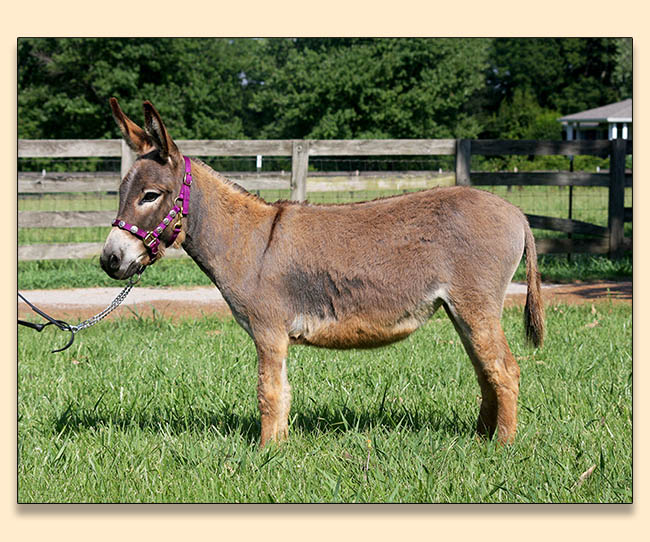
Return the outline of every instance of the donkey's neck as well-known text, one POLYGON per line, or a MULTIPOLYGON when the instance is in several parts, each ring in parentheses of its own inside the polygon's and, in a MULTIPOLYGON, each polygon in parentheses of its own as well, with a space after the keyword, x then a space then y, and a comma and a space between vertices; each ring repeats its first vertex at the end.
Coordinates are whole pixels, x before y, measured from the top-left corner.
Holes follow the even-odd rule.
POLYGON ((230 304, 228 297, 239 297, 242 291, 251 291, 255 289, 261 263, 261 257, 268 241, 268 235, 277 209, 222 177, 200 161, 192 160, 193 181, 188 215, 186 219, 186 235, 183 245, 186 251, 217 286, 230 304))

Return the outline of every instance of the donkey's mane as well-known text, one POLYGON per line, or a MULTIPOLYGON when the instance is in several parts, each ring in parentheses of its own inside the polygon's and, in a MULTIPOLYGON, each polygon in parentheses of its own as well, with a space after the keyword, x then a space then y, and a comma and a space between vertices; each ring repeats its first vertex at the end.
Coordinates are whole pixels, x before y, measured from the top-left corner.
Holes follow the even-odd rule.
POLYGON ((288 205, 309 207, 332 208, 358 206, 370 206, 389 200, 397 199, 406 196, 418 193, 436 191, 443 187, 433 187, 426 189, 413 192, 407 192, 377 197, 372 199, 366 200, 346 202, 336 203, 337 202, 319 203, 304 201, 294 201, 284 199, 275 201, 270 205, 279 206, 288 206, 288 205))
POLYGON ((222 183, 232 188, 239 193, 254 200, 268 205, 268 202, 259 196, 248 191, 243 187, 235 182, 227 178, 215 170, 210 166, 200 159, 193 157, 192 160, 205 168, 210 175, 212 177, 217 181, 222 183))
MULTIPOLYGON (((261 197, 247 190, 237 183, 229 179, 198 158, 193 158, 193 160, 205 168, 210 175, 217 181, 229 186, 242 195, 255 201, 276 207, 297 206, 322 207, 333 207, 354 206, 367 205, 402 197, 411 193, 404 193, 382 196, 368 200, 338 203, 314 203, 306 201, 301 202, 284 199, 268 202, 261 197)), ((427 190, 435 191, 441 187, 433 187, 427 190)))

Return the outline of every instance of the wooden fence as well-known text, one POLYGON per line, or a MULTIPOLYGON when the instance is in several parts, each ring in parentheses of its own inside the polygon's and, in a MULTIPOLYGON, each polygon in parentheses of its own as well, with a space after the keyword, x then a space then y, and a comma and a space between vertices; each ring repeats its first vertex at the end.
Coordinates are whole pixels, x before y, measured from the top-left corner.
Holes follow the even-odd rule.
MULTIPOLYGON (((625 171, 625 156, 632 153, 632 142, 627 140, 563 141, 451 140, 182 140, 176 142, 185 155, 207 157, 291 156, 291 172, 238 174, 232 178, 248 190, 289 190, 291 199, 301 201, 307 199, 308 180, 310 191, 363 190, 369 187, 398 190, 425 188, 431 183, 431 172, 384 172, 373 176, 339 175, 336 184, 309 171, 309 157, 324 156, 354 156, 455 155, 456 166, 455 183, 461 185, 490 186, 597 186, 609 188, 608 226, 604 227, 572 219, 527 215, 532 227, 567 233, 570 238, 537 240, 538 253, 574 253, 583 252, 605 254, 615 257, 632 248, 631 239, 624 237, 624 222, 632 220, 631 208, 624 208, 624 189, 632 186, 632 174, 625 171), (472 155, 591 155, 610 158, 609 173, 559 172, 502 172, 492 173, 473 171, 471 165, 472 155), (571 239, 572 234, 591 235, 596 239, 571 239)), ((121 157, 121 175, 107 173, 45 174, 18 172, 18 194, 36 194, 115 191, 135 157, 122 140, 18 140, 18 158, 52 158, 121 157)), ((66 212, 21 211, 17 214, 19 228, 53 227, 106 226, 114 219, 114 211, 74 211, 66 212)), ((101 243, 68 243, 19 246, 18 260, 92 257, 101 251, 101 243)))

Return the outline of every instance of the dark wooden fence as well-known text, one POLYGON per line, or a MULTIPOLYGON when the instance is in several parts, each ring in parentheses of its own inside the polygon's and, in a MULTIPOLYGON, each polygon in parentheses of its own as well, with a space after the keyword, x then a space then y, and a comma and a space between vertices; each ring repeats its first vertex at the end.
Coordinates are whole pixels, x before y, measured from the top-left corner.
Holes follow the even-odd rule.
POLYGON ((608 227, 604 227, 574 220, 532 215, 527 215, 532 227, 574 234, 597 236, 596 240, 556 239, 543 239, 538 241, 538 252, 543 253, 568 253, 583 252, 603 254, 618 257, 626 250, 632 250, 632 239, 624 237, 624 222, 632 222, 632 209, 624 207, 624 188, 632 186, 632 174, 625 171, 625 156, 632 153, 632 141, 617 139, 615 140, 551 141, 470 140, 459 140, 456 158, 456 184, 479 186, 515 185, 520 186, 600 186, 609 188, 608 209, 608 227), (561 172, 499 172, 495 173, 475 172, 471 170, 471 154, 488 156, 503 155, 590 155, 610 158, 610 173, 561 172))
MULTIPOLYGON (((610 255, 615 258, 632 247, 631 239, 624 237, 624 222, 632 220, 631 208, 624 208, 624 190, 632 185, 632 174, 625 171, 625 156, 632 153, 632 142, 627 140, 571 141, 455 140, 183 140, 177 142, 182 153, 192 156, 245 156, 291 156, 291 172, 257 172, 237 174, 234 179, 245 188, 252 191, 270 189, 289 190, 291 199, 299 201, 307 199, 309 190, 326 191, 340 190, 342 183, 349 190, 364 190, 371 184, 377 186, 377 177, 382 176, 381 189, 424 189, 436 181, 430 172, 374 172, 372 178, 356 175, 339 174, 336 183, 309 170, 309 157, 326 156, 355 156, 455 155, 456 164, 455 183, 462 185, 487 186, 578 186, 609 187, 608 227, 565 218, 527 215, 532 227, 567 233, 570 237, 559 239, 539 239, 537 243, 539 253, 571 253, 584 252, 610 255), (591 155, 610 158, 609 173, 559 172, 479 172, 472 169, 471 162, 474 155, 492 156, 501 155, 591 155), (572 234, 595 235, 596 239, 571 239, 572 234)), ((121 140, 18 140, 18 158, 50 158, 119 157, 121 161, 121 175, 108 173, 18 173, 18 194, 37 194, 116 191, 122 175, 129 169, 134 159, 133 154, 121 140)), ((18 228, 107 226, 113 218, 114 211, 19 211, 18 228)), ((101 251, 101 243, 31 244, 19 247, 18 260, 92 257, 101 251)))

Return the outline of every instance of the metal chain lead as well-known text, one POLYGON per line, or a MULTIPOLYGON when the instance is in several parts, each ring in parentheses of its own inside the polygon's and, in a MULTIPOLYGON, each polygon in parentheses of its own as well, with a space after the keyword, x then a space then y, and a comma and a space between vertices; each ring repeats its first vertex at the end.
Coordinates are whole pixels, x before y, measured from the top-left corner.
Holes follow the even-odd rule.
POLYGON ((128 284, 122 291, 111 303, 108 307, 96 315, 76 325, 70 326, 70 330, 74 333, 94 325, 100 321, 118 307, 125 299, 135 284, 139 281, 141 274, 137 274, 135 277, 131 277, 128 284))

